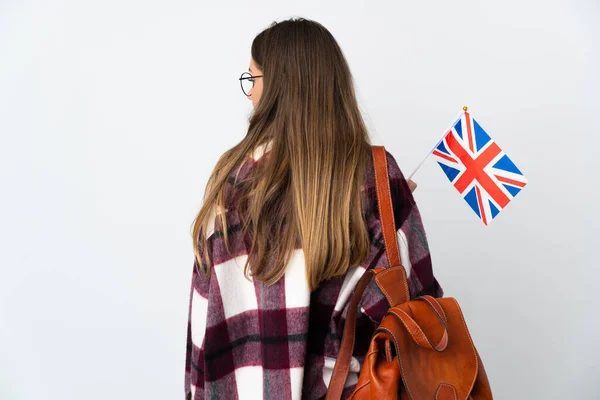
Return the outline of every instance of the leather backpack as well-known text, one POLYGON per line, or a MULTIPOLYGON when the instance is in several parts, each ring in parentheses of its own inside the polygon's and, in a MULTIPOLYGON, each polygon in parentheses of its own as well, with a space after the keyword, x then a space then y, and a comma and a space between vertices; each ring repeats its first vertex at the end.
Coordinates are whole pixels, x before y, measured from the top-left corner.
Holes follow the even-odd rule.
POLYGON ((326 399, 337 400, 341 398, 348 372, 355 341, 356 317, 361 296, 372 278, 386 298, 390 307, 372 337, 369 348, 361 368, 357 384, 349 399, 359 400, 370 399, 429 400, 483 400, 492 399, 492 393, 484 367, 470 335, 459 305, 454 298, 434 298, 427 295, 410 300, 405 268, 401 264, 390 189, 385 148, 381 146, 372 146, 379 211, 389 268, 378 267, 366 271, 358 283, 350 302, 339 353, 335 364, 326 399))

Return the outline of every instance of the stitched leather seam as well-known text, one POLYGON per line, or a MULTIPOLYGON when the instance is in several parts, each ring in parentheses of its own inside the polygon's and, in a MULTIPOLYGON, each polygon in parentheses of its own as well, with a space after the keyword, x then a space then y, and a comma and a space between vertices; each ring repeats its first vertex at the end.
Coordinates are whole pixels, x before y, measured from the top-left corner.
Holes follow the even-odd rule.
MULTIPOLYGON (((384 151, 382 158, 385 164, 386 178, 384 182, 385 194, 390 201, 390 208, 392 209, 391 220, 390 218, 391 223, 394 233, 396 232, 394 217, 393 210, 393 205, 391 202, 391 193, 389 179, 389 171, 387 161, 387 156, 384 151)), ((398 260, 399 264, 401 261, 399 258, 399 251, 396 246, 392 246, 393 248, 394 255, 396 255, 396 250, 398 250, 398 260)), ((397 265, 390 265, 390 267, 394 267, 397 265)), ((389 243, 393 242, 385 240, 389 243)))
POLYGON ((358 391, 364 388, 370 384, 370 380, 368 381, 359 387, 354 390, 350 398, 348 399, 350 400, 354 399, 354 398, 358 391))
POLYGON ((385 328, 379 328, 378 331, 384 331, 389 334, 390 338, 391 337, 395 344, 398 363, 400 368, 402 381, 410 400, 414 399, 410 392, 410 390, 406 382, 405 377, 404 370, 402 365, 401 358, 400 354, 398 350, 398 345, 397 341, 395 337, 391 331, 385 328))
MULTIPOLYGON (((415 323, 415 325, 420 332, 427 341, 431 350, 436 350, 434 351, 441 352, 438 350, 434 347, 429 339, 422 330, 419 325, 415 323)), ((401 317, 394 312, 392 312, 393 315, 398 319, 399 319, 404 328, 408 330, 408 329, 405 324, 401 317)), ((407 313, 402 310, 397 310, 401 312, 405 315, 410 318, 410 317, 407 313)))
MULTIPOLYGON (((339 370, 342 371, 341 375, 345 377, 344 382, 346 378, 347 380, 348 372, 350 367, 350 363, 352 358, 352 354, 355 344, 356 327, 353 328, 351 333, 349 330, 350 338, 350 358, 346 364, 345 360, 344 359, 344 364, 342 364, 343 369, 339 370)), ((356 315, 353 315, 353 319, 354 319, 353 323, 355 323, 356 317, 356 315)), ((364 272, 366 273, 373 273, 368 270, 364 272)), ((346 319, 346 323, 348 323, 348 316, 349 312, 346 319)), ((341 351, 341 344, 343 343, 340 343, 340 353, 341 351)), ((360 304, 360 298, 357 305, 360 304)), ((334 366, 334 370, 333 372, 335 372, 335 364, 334 366)), ((349 302, 352 303, 352 300, 349 302)), ((332 374, 332 379, 333 377, 333 373, 332 374)), ((345 332, 343 332, 344 336, 345 332)))
POLYGON ((476 367, 475 370, 475 374, 473 378, 473 380, 468 391, 470 393, 474 385, 478 375, 479 369, 479 364, 475 347, 467 327, 466 322, 463 315, 459 305, 455 298, 451 298, 454 303, 456 304, 458 311, 464 326, 465 326, 465 330, 470 343, 472 348, 475 355, 475 363, 476 367))
MULTIPOLYGON (((387 241, 383 222, 382 206, 381 201, 379 194, 381 190, 381 185, 379 181, 376 165, 377 165, 377 160, 374 160, 375 168, 375 174, 374 172, 376 186, 377 198, 378 205, 380 217, 380 223, 381 227, 382 235, 384 238, 384 246, 387 241)), ((388 259, 388 264, 392 264, 390 263, 389 262, 389 257, 387 253, 387 247, 386 250, 386 256, 388 259)), ((375 157, 375 153, 373 156, 375 157)))
POLYGON ((439 307, 442 313, 445 320, 447 321, 447 317, 443 308, 439 303, 433 296, 429 295, 423 295, 425 296, 420 296, 424 299, 428 299, 425 301, 431 302, 435 302, 439 307))
POLYGON ((390 269, 386 270, 385 270, 379 273, 375 276, 375 279, 378 284, 378 287, 381 289, 385 296, 387 300, 389 305, 392 306, 392 300, 389 294, 381 283, 379 278, 379 274, 382 274, 389 270, 390 269))
MULTIPOLYGON (((389 173, 387 163, 387 156, 383 147, 379 148, 384 150, 382 151, 383 155, 381 158, 385 167, 386 174, 387 176, 383 185, 379 184, 378 174, 376 170, 375 176, 376 184, 376 188, 381 188, 377 190, 378 194, 381 190, 381 196, 378 196, 378 202, 380 214, 380 222, 382 230, 382 234, 384 237, 384 244, 390 243, 389 238, 385 230, 382 199, 384 195, 391 200, 391 194, 389 184, 389 173)), ((389 267, 395 267, 390 260, 389 253, 391 249, 388 249, 386 245, 386 254, 388 261, 389 267)), ((392 220, 392 225, 394 223, 393 218, 392 220)), ((393 212, 393 204, 392 207, 393 212)), ((395 226, 394 229, 395 232, 395 226)))
POLYGON ((338 357, 334 366, 330 382, 326 396, 327 399, 333 399, 335 395, 334 390, 339 396, 343 392, 344 384, 347 378, 353 351, 355 345, 356 325, 356 310, 361 299, 365 289, 374 275, 373 270, 366 270, 358 282, 350 301, 351 308, 348 311, 344 328, 342 340, 340 346, 338 357), (349 350, 347 353, 342 353, 346 339, 349 350), (361 292, 360 297, 357 297, 359 289, 361 292), (344 377, 343 382, 341 384, 341 377, 344 377))
POLYGON ((454 394, 454 399, 457 399, 458 397, 455 387, 451 385, 443 383, 441 383, 438 387, 435 397, 436 399, 437 400, 437 397, 442 386, 447 386, 451 388, 453 390, 454 394))
POLYGON ((441 306, 438 301, 434 299, 435 303, 441 308, 443 315, 442 317, 437 309, 429 300, 424 298, 425 297, 419 297, 421 298, 417 298, 417 300, 424 301, 428 303, 430 307, 442 322, 443 324, 446 328, 447 330, 447 319, 442 307, 441 306))
POLYGON ((373 354, 378 353, 378 349, 377 351, 373 351, 369 353, 365 356, 365 359, 369 356, 373 354))
MULTIPOLYGON (((377 273, 375 276, 375 279, 380 289, 384 294, 390 306, 396 306, 396 304, 392 304, 392 298, 386 290, 381 282, 381 280, 385 274, 396 269, 404 268, 401 264, 400 266, 387 269, 377 273)), ((408 290, 408 284, 406 276, 404 271, 400 271, 404 279, 402 283, 403 288, 405 293, 405 297, 404 302, 405 302, 410 300, 410 294, 408 290)))
POLYGON ((391 351, 391 346, 389 340, 386 340, 386 342, 384 344, 385 349, 386 361, 389 362, 393 360, 393 359, 391 351))
MULTIPOLYGON (((446 338, 446 344, 442 350, 437 350, 437 346, 433 346, 433 345, 429 339, 422 330, 418 324, 414 321, 416 326, 426 339, 432 350, 434 350, 437 352, 443 352, 447 348, 449 341, 449 335, 447 323, 441 317, 437 311, 432 307, 433 311, 438 317, 442 323, 444 327, 446 338)), ((409 318, 412 319, 403 309, 395 308, 389 311, 393 314, 404 324, 400 317, 394 311, 400 311, 409 318)))

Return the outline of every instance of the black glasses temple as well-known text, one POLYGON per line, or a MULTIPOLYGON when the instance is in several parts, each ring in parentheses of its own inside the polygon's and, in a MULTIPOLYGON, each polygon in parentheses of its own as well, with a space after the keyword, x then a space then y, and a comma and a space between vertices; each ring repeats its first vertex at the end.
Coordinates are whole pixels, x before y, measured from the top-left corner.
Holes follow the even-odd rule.
POLYGON ((262 77, 262 75, 260 76, 256 76, 240 77, 239 80, 242 81, 240 80, 245 80, 257 78, 262 77))

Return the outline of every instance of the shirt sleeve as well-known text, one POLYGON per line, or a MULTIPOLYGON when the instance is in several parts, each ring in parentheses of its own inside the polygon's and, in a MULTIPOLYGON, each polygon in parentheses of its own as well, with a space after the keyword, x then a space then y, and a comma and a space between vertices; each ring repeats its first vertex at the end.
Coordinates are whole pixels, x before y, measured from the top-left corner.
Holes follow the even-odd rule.
MULTIPOLYGON (((210 275, 214 269, 211 267, 210 271, 206 274, 197 261, 194 257, 192 277, 189 300, 186 347, 185 370, 185 400, 204 399, 205 368, 204 361, 204 339, 206 331, 208 303, 210 283, 210 275)), ((212 257, 213 235, 208 238, 208 247, 199 249, 203 262, 206 251, 210 252, 208 257, 212 257)))
POLYGON ((406 179, 393 156, 387 151, 388 171, 397 233, 397 237, 402 263, 407 270, 408 281, 411 298, 426 295, 431 295, 435 297, 443 297, 443 291, 433 273, 433 268, 427 238, 419 209, 409 188, 406 179))

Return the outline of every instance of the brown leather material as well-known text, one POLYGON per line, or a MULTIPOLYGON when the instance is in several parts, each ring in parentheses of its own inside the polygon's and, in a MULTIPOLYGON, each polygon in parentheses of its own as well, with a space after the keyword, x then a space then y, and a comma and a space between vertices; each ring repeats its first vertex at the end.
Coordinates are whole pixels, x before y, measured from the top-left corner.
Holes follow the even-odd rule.
MULTIPOLYGON (((448 318, 447 327, 449 338, 446 348, 441 352, 434 351, 420 346, 406 332, 403 326, 395 324, 392 332, 396 342, 396 349, 400 357, 398 358, 405 388, 410 397, 416 399, 434 399, 436 391, 440 383, 447 383, 455 387, 459 399, 466 399, 471 391, 477 376, 478 366, 477 355, 460 309, 457 302, 451 298, 438 299, 448 318)), ((444 334, 443 328, 439 323, 439 319, 431 313, 430 308, 423 302, 413 301, 396 307, 408 313, 420 326, 423 331, 434 341, 440 341, 444 334)))
POLYGON ((350 301, 339 352, 336 361, 326 396, 327 400, 335 400, 340 399, 348 373, 355 342, 356 322, 356 316, 359 302, 365 289, 371 280, 374 273, 372 270, 367 270, 363 275, 357 284, 352 297, 350 301))
POLYGON ((383 146, 372 146, 375 175, 378 208, 382 225, 382 231, 386 247, 385 248, 388 261, 390 267, 400 266, 400 254, 397 242, 397 234, 395 226, 394 212, 389 183, 389 176, 388 172, 386 151, 383 146))
POLYGON ((438 388, 436 395, 435 400, 458 400, 456 390, 452 385, 447 385, 449 384, 442 383, 438 388))
POLYGON ((413 341, 423 348, 433 350, 440 352, 446 349, 448 342, 448 333, 444 323, 444 333, 438 344, 434 346, 431 341, 416 322, 403 310, 394 308, 390 310, 390 313, 400 319, 407 331, 413 339, 413 341))
POLYGON ((390 192, 385 149, 380 146, 373 146, 373 150, 378 201, 389 268, 378 267, 367 271, 359 281, 350 302, 341 345, 326 398, 330 400, 340 399, 347 376, 355 341, 357 309, 360 299, 372 276, 391 307, 372 337, 369 350, 362 365, 358 381, 350 398, 355 400, 378 399, 419 400, 489 400, 493 398, 486 372, 472 340, 459 305, 454 298, 435 299, 429 295, 410 300, 406 272, 400 261, 390 192))
POLYGON ((375 267, 374 269, 373 267, 373 272, 376 274, 385 270, 387 269, 384 267, 375 267))
POLYGON ((372 146, 373 158, 377 196, 377 201, 385 248, 385 252, 388 259, 389 269, 377 274, 376 282, 379 288, 384 293, 389 304, 392 306, 408 301, 410 297, 406 272, 404 268, 401 264, 394 213, 389 181, 389 176, 386 151, 383 146, 372 146), (394 287, 399 286, 402 290, 386 290, 385 287, 394 287))
POLYGON ((390 306, 395 306, 404 303, 410 299, 408 288, 408 284, 402 286, 402 282, 407 282, 406 272, 403 266, 387 268, 380 272, 376 273, 375 278, 376 284, 385 296, 390 306), (395 286, 400 286, 400 290, 395 288, 395 286), (394 288, 394 290, 387 290, 387 288, 394 288))
POLYGON ((439 342, 444 336, 445 329, 439 317, 425 301, 411 301, 392 308, 383 320, 371 341, 369 353, 363 364, 355 390, 349 398, 356 400, 381 399, 419 400, 424 399, 460 399, 483 400, 493 399, 485 371, 473 344, 458 303, 452 298, 436 299, 447 318, 448 342, 446 348, 440 352, 420 346, 408 332, 402 321, 395 315, 403 312, 411 317, 431 342, 439 342), (389 340, 393 345, 393 363, 382 350, 389 340), (439 392, 442 383, 452 388, 452 395, 446 387, 439 392), (390 379, 397 376, 399 381, 393 384, 390 379))
POLYGON ((436 312, 444 321, 445 322, 447 322, 447 318, 443 309, 437 300, 433 297, 429 295, 425 295, 420 297, 416 300, 420 300, 425 301, 430 304, 430 305, 436 312))
POLYGON ((470 399, 476 399, 474 400, 483 399, 485 400, 493 398, 488 378, 482 360, 477 352, 478 364, 478 375, 473 388, 470 395, 470 399))
POLYGON ((399 366, 396 358, 389 360, 380 356, 379 348, 389 342, 389 336, 385 332, 381 331, 376 333, 371 342, 369 350, 361 369, 361 374, 357 383, 354 391, 348 399, 399 399, 399 391, 402 383, 399 366))

